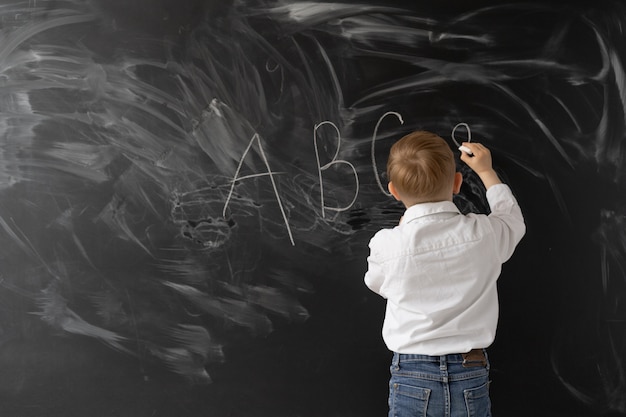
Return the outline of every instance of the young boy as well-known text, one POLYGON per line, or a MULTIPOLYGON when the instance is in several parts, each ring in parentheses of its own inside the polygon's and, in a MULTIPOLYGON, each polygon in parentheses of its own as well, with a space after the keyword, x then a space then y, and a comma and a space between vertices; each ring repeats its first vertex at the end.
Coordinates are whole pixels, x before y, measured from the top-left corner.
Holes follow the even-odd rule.
POLYGON ((454 156, 446 141, 433 133, 418 131, 405 136, 392 146, 387 166, 389 192, 407 208, 397 227, 381 230, 371 240, 365 284, 388 301, 382 332, 387 347, 394 353, 391 367, 389 417, 491 416, 488 386, 489 364, 485 350, 494 340, 498 316, 497 280, 503 263, 509 259, 526 230, 521 211, 508 186, 502 183, 493 169, 490 151, 479 143, 463 143, 474 155, 461 152, 461 159, 482 179, 491 210, 491 214, 461 214, 453 202, 453 195, 460 191, 463 176, 456 171, 454 156))

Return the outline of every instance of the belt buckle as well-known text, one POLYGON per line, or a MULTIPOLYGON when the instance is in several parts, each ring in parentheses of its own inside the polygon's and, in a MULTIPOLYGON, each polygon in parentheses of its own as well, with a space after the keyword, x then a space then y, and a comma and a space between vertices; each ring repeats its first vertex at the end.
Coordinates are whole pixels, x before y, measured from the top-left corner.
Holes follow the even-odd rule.
POLYGON ((483 350, 481 349, 474 349, 469 352, 462 354, 463 359, 462 366, 465 368, 482 366, 483 367, 487 367, 487 360, 483 350))

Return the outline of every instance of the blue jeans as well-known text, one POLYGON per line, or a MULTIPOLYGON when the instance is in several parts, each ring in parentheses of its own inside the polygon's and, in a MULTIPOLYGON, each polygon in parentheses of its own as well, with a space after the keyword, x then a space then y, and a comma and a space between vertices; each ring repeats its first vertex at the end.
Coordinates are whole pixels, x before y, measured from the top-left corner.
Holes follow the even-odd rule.
POLYGON ((463 357, 459 354, 455 354, 440 356, 432 356, 394 353, 391 368, 389 403, 389 417, 491 417, 491 405, 489 395, 489 362, 485 366, 463 367, 463 357))

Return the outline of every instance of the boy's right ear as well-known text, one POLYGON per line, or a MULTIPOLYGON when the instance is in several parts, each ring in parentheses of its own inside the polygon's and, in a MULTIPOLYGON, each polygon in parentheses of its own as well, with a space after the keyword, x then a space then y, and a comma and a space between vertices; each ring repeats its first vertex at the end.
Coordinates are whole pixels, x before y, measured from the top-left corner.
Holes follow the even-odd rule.
POLYGON ((401 201, 400 195, 395 187, 392 182, 389 182, 388 185, 388 189, 390 193, 396 200, 401 201))

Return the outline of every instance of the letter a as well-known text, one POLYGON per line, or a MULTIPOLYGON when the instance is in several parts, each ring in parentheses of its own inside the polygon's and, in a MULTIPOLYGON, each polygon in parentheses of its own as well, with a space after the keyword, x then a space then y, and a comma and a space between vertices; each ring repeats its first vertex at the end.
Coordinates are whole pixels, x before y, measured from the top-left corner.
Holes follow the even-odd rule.
POLYGON ((265 175, 269 176, 281 213, 292 245, 295 246, 295 244, 283 205, 278 193, 274 177, 263 149, 258 133, 255 133, 242 156, 231 184, 231 187, 223 211, 223 215, 225 218, 227 208, 233 193, 236 182, 240 180, 256 177, 265 176, 265 175), (261 157, 267 169, 266 173, 257 174, 239 177, 239 176, 243 163, 255 140, 257 141, 261 157))

